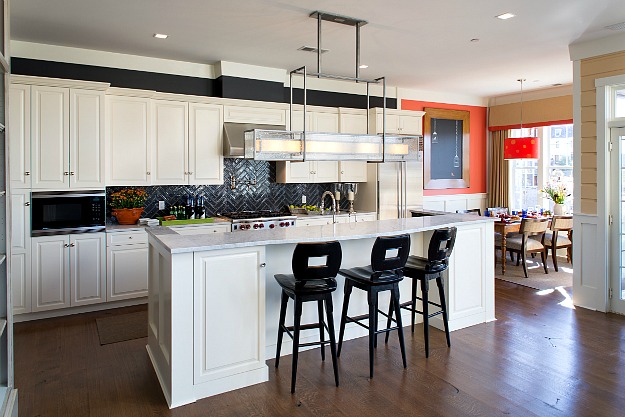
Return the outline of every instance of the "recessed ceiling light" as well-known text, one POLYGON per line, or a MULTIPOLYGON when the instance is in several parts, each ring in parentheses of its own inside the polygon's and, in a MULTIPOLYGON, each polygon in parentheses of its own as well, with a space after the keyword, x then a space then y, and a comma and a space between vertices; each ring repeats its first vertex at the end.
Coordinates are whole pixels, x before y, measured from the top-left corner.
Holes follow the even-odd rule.
POLYGON ((363 64, 359 65, 360 70, 361 69, 365 69, 368 68, 368 65, 364 64, 363 64))
POLYGON ((168 35, 164 34, 156 33, 152 36, 155 38, 160 39, 164 39, 168 38, 168 35))
POLYGON ((471 42, 475 43, 480 41, 480 39, 478 38, 474 38, 470 39, 470 41, 471 42))
MULTIPOLYGON (((317 53, 317 49, 316 47, 308 46, 303 46, 299 48, 298 49, 298 50, 308 52, 312 52, 317 53)), ((321 50, 320 50, 322 54, 325 53, 329 52, 329 49, 321 48, 321 50)))
POLYGON ((496 16, 496 18, 498 18, 502 20, 511 19, 509 18, 515 17, 515 15, 511 13, 507 12, 496 16))

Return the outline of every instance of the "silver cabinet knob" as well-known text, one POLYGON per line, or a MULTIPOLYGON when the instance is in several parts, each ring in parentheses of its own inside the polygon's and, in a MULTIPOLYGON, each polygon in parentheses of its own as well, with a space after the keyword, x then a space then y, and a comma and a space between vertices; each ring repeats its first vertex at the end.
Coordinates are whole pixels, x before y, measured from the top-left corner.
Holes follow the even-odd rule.
POLYGON ((29 206, 32 204, 29 202, 25 202, 25 206, 29 206))
POLYGON ((132 236, 127 237, 130 239, 132 239, 132 236))
POLYGON ((266 267, 266 263, 261 263, 259 266, 262 268, 266 267))
POLYGON ((146 172, 146 175, 151 175, 151 172, 147 171, 149 172, 146 172))
POLYGON ((194 173, 192 172, 188 172, 189 175, 192 175, 194 173))
POLYGON ((73 176, 75 175, 75 172, 70 172, 70 175, 73 176))
POLYGON ((30 172, 28 171, 27 171, 23 174, 26 176, 30 176, 30 172))
POLYGON ((70 246, 69 244, 64 244, 64 248, 65 246, 66 248, 70 246))
POLYGON ((343 175, 344 173, 344 171, 339 172, 343 175))
POLYGON ((65 177, 66 176, 69 176, 69 172, 64 172, 65 177))
POLYGON ((68 246, 72 247, 75 247, 75 243, 72 243, 68 246))

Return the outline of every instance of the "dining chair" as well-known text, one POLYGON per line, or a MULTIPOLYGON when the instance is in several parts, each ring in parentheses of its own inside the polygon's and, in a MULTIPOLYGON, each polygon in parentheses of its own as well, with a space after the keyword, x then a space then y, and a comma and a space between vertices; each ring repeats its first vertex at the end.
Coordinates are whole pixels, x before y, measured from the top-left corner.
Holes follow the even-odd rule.
POLYGON ((569 215, 564 215, 560 216, 554 215, 551 221, 551 224, 544 237, 544 245, 546 249, 546 254, 551 249, 553 262, 555 271, 558 272, 558 266, 556 253, 558 248, 559 249, 567 248, 567 262, 572 263, 572 238, 573 216, 569 215))
MULTIPOLYGON (((524 276, 528 277, 526 261, 526 254, 540 253, 545 273, 548 273, 546 262, 546 249, 544 244, 545 232, 547 231, 549 219, 545 218, 534 219, 528 218, 522 220, 518 234, 507 237, 507 242, 506 249, 508 252, 517 253, 517 265, 519 265, 519 256, 523 264, 524 276)), ((501 237, 495 237, 495 247, 501 250, 501 237)))

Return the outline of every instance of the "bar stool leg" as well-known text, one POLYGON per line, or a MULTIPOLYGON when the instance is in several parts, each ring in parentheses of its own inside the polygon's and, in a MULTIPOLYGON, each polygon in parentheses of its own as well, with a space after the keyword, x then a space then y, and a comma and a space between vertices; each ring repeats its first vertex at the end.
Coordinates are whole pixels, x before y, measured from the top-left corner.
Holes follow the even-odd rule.
POLYGON ((370 373, 370 378, 373 378, 374 370, 374 353, 375 330, 376 313, 375 308, 375 296, 373 291, 369 291, 368 293, 369 315, 368 319, 369 335, 369 351, 370 373))
POLYGON ((325 347, 324 343, 325 339, 324 318, 323 313, 323 300, 319 300, 317 301, 318 307, 319 325, 321 348, 321 356, 323 362, 325 359, 325 347))
POLYGON ((429 304, 428 297, 429 283, 427 274, 421 281, 422 301, 423 307, 422 305, 423 315, 424 332, 425 354, 426 358, 429 357, 429 315, 428 308, 429 304))
POLYGON ((298 360, 298 356, 300 333, 300 327, 302 311, 302 301, 296 297, 295 298, 294 328, 293 333, 293 343, 292 366, 292 374, 291 389, 291 393, 295 393, 295 386, 297 370, 298 360))
MULTIPOLYGON (((392 321, 393 313, 395 309, 394 304, 394 297, 391 296, 389 304, 389 308, 388 312, 387 323, 386 327, 387 329, 391 327, 392 321)), ((385 344, 388 344, 389 336, 390 332, 386 332, 385 337, 385 344)))
POLYGON ((339 386, 338 364, 337 357, 337 352, 333 319, 333 311, 332 294, 326 294, 325 299, 325 304, 327 319, 330 343, 331 354, 336 386, 339 386))
POLYGON ((288 296, 284 290, 283 290, 281 294, 281 304, 278 331, 277 348, 275 362, 275 367, 278 368, 279 364, 281 348, 284 331, 285 318, 288 300, 288 296))
POLYGON ((398 329, 397 329, 400 346, 402 357, 403 365, 405 369, 407 367, 405 347, 403 331, 401 315, 401 310, 399 306, 400 305, 399 298, 400 300, 399 291, 399 287, 397 283, 394 283, 392 291, 392 296, 393 304, 395 308, 396 320, 398 329))
POLYGON ((374 349, 377 349, 377 341, 378 333, 377 335, 378 327, 378 319, 377 321, 378 316, 377 312, 378 312, 378 291, 374 292, 374 318, 373 322, 374 326, 374 349))
POLYGON ((411 303, 412 301, 411 308, 411 332, 414 333, 415 323, 416 308, 417 292, 417 279, 412 278, 412 286, 411 303))
POLYGON ((344 334, 345 326, 347 318, 348 306, 350 297, 352 290, 352 286, 349 280, 345 280, 343 306, 341 318, 339 336, 338 348, 337 352, 337 356, 341 357, 340 356, 344 334))
POLYGON ((436 279, 437 284, 439 291, 439 295, 442 312, 443 319, 447 342, 448 347, 451 347, 450 340, 450 335, 448 322, 448 318, 446 302, 444 289, 444 285, 440 274, 436 279))

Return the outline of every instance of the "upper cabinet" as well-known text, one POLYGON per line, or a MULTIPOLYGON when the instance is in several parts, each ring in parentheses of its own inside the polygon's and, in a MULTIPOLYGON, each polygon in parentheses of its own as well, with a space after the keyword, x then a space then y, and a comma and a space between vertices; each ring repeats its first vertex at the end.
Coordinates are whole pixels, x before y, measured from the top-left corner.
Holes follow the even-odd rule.
POLYGON ((151 148, 150 133, 151 126, 150 119, 150 98, 111 95, 106 95, 106 158, 108 162, 106 173, 106 184, 110 186, 142 186, 150 184, 151 173, 150 146, 151 148))
MULTIPOLYGON (((367 134, 367 117, 366 110, 343 108, 339 108, 339 133, 367 134)), ((367 162, 363 161, 339 161, 338 182, 367 182, 367 162)))
POLYGON ((287 126, 287 110, 281 107, 263 106, 253 107, 233 105, 225 105, 223 118, 225 122, 239 123, 262 124, 270 125, 287 126))
MULTIPOLYGON (((423 135, 422 118, 425 112, 419 111, 412 111, 388 109, 386 111, 386 134, 413 135, 423 135)), ((373 133, 382 133, 384 128, 383 125, 383 110, 379 108, 370 109, 369 126, 369 131, 373 133)))
POLYGON ((153 100, 153 107, 152 177, 151 184, 174 185, 200 185, 223 184, 223 158, 222 154, 223 116, 223 107, 219 105, 160 100, 153 100))
MULTIPOLYGON (((102 91, 46 86, 31 86, 31 121, 32 189, 104 188, 104 155, 103 128, 102 124, 104 113, 103 103, 104 95, 102 91)), ((19 174, 15 180, 21 183, 19 174)), ((24 149, 27 146, 24 140, 24 149)))
POLYGON ((8 124, 9 128, 8 132, 9 148, 10 153, 9 158, 9 173, 11 185, 13 189, 31 188, 31 159, 30 148, 31 126, 31 114, 30 110, 31 102, 31 88, 29 85, 15 84, 11 84, 9 88, 9 117, 8 124))

